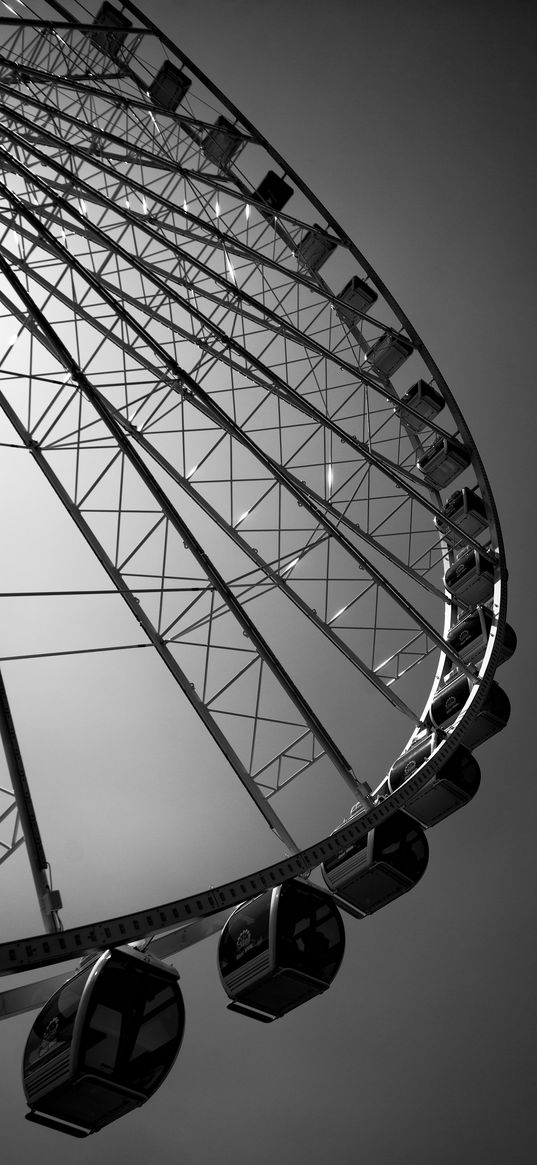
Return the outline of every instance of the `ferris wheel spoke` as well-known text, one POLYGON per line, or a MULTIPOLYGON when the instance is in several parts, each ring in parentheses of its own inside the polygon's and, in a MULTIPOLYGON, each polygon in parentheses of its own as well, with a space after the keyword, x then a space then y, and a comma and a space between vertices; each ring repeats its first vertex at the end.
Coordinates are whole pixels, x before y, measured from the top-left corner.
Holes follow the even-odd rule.
MULTIPOLYGON (((226 601, 230 614, 251 642, 252 653, 257 653, 260 678, 259 693, 268 687, 266 683, 261 686, 261 674, 265 665, 269 670, 272 678, 285 694, 290 706, 294 706, 293 719, 270 716, 261 706, 260 695, 256 696, 255 711, 248 713, 243 710, 232 714, 244 719, 247 715, 253 722, 254 746, 260 720, 277 723, 281 726, 304 723, 304 730, 297 739, 311 741, 311 756, 305 757, 313 763, 323 753, 340 775, 367 805, 369 796, 358 783, 349 764, 256 627, 249 618, 216 568, 210 561, 192 533, 126 437, 94 388, 81 371, 53 329, 5 262, 0 260, 4 275, 14 288, 18 296, 29 308, 61 362, 81 389, 113 436, 128 461, 182 541, 183 545, 194 558, 198 567, 226 601)), ((294 739, 286 745, 283 755, 289 760, 297 760, 293 753, 294 739)), ((206 705, 201 699, 199 703, 204 709, 206 723, 213 719, 206 705)), ((278 760, 278 782, 280 782, 280 753, 271 759, 272 768, 278 760)), ((238 766, 235 759, 234 769, 244 778, 244 766, 238 766)), ((4 406, 11 420, 15 420, 13 413, 4 399, 4 406)), ((19 421, 16 426, 21 436, 25 434, 19 421)), ((211 639, 207 639, 204 651, 209 652, 211 639)), ((113 567, 114 571, 121 573, 120 568, 113 567)), ((230 758, 229 748, 225 754, 230 758)), ((213 727, 213 736, 218 737, 213 727)), ((242 664, 239 675, 243 672, 242 664)))
MULTIPOLYGON (((433 642, 436 641, 440 646, 440 642, 446 650, 448 655, 454 656, 451 650, 439 636, 434 637, 434 633, 433 632, 432 637, 433 642)), ((397 592, 391 591, 407 612, 407 613, 414 614, 414 610, 411 609, 408 604, 401 602, 401 599, 397 592)), ((408 668, 400 669, 397 664, 397 671, 396 676, 389 679, 389 683, 393 685, 395 677, 396 680, 399 676, 403 676, 407 672, 408 668)), ((424 623, 423 619, 418 619, 419 627, 420 625, 426 634, 430 634, 432 629, 429 623, 424 623)), ((400 652, 391 652, 384 664, 390 665, 394 660, 400 656, 400 652)), ((429 648, 425 641, 422 651, 422 658, 424 653, 429 655, 429 648)), ((467 674, 473 678, 471 670, 467 669, 463 663, 462 665, 462 670, 465 670, 467 674)), ((404 706, 406 712, 409 714, 409 710, 407 706, 404 706)), ((457 657, 455 657, 454 662, 457 662, 457 657)), ((384 580, 384 586, 386 586, 386 580, 384 580)), ((356 663, 358 663, 358 657, 356 657, 356 663)), ((405 652, 403 650, 403 657, 405 656, 405 652)), ((359 669, 363 671, 363 666, 359 669)), ((349 606, 347 602, 346 609, 349 606)), ((377 581, 379 581, 379 577, 377 577, 377 581)), ((373 670, 369 669, 369 673, 373 670)), ((363 564, 363 558, 362 560, 362 566, 363 564)), ((390 701, 394 703, 394 700, 390 701)))
MULTIPOLYGON (((380 386, 375 384, 374 380, 369 382, 378 389, 376 390, 385 393, 387 392, 385 384, 380 386)), ((434 425, 434 423, 430 426, 432 431, 436 432, 437 435, 444 432, 440 427, 434 425)), ((413 474, 409 474, 409 479, 415 482, 418 486, 421 484, 418 479, 415 478, 413 474)), ((388 395, 391 395, 393 400, 397 402, 398 398, 393 396, 393 394, 390 394, 388 389, 388 395)), ((412 409, 408 410, 410 415, 412 415, 412 409)), ((85 189, 88 189, 86 183, 85 189)), ((402 468, 404 469, 404 465, 402 468)), ((244 349, 243 352, 244 355, 244 349)))
MULTIPOLYGON (((307 411, 309 415, 314 417, 319 423, 328 424, 325 420, 322 414, 317 413, 315 409, 310 406, 307 411)), ((341 438, 345 441, 349 440, 348 435, 340 430, 334 424, 330 427, 341 438)), ((368 459, 375 459, 374 463, 379 464, 378 456, 372 455, 365 446, 361 450, 368 459)), ((28 208, 23 208, 22 213, 29 217, 31 221, 38 222, 28 208)), ((77 267, 81 274, 83 274, 79 264, 71 257, 71 264, 77 267)), ((125 319, 126 317, 126 312, 116 304, 117 309, 125 319)), ((282 382, 278 386, 284 393, 286 390, 286 385, 282 382)), ((11 201, 15 203, 15 196, 7 194, 11 201)), ((56 241, 55 246, 56 252, 59 248, 59 245, 56 241)), ((91 280, 92 277, 89 274, 85 277, 91 280)), ((99 286, 98 290, 104 293, 103 289, 99 286)), ((168 357, 164 355, 164 359, 169 361, 168 357)), ((132 318, 128 321, 132 324, 132 318)), ((417 494, 421 501, 421 495, 417 494)), ((238 347, 235 343, 234 347, 238 347)), ((147 333, 145 337, 147 340, 147 333)), ((226 422, 230 424, 233 422, 226 422)))
MULTIPOLYGON (((362 452, 364 452, 365 456, 375 464, 379 465, 379 454, 372 456, 369 450, 362 448, 362 452)), ((393 468, 392 463, 386 462, 386 459, 382 459, 380 463, 383 464, 385 472, 393 475, 393 468)), ((331 428, 342 440, 349 441, 347 434, 340 431, 336 426, 332 424, 331 428)), ((314 415, 320 424, 326 424, 325 418, 314 410, 314 415)), ((411 496, 416 497, 423 503, 424 499, 415 489, 411 496)), ((416 480, 412 474, 406 475, 408 487, 408 477, 414 482, 416 480)), ((405 473, 404 468, 398 465, 398 471, 405 473)), ((308 415, 312 416, 312 409, 308 409, 308 415)), ((348 523, 348 519, 344 517, 341 520, 348 523)), ((395 479, 401 484, 400 477, 395 479)), ((434 511, 438 515, 438 509, 434 511)), ((285 384, 282 389, 285 391, 285 384)), ((354 526, 355 531, 357 526, 354 526)))
POLYGON ((24 837, 20 817, 13 790, 10 788, 0 787, 0 865, 7 861, 24 843, 24 837))
MULTIPOLYGON (((261 458, 274 475, 284 482, 294 495, 297 502, 311 511, 316 522, 321 524, 336 537, 340 545, 366 569, 375 579, 406 611, 428 635, 453 658, 453 652, 441 637, 433 629, 430 623, 424 619, 410 602, 402 597, 397 587, 393 586, 341 533, 337 527, 330 523, 318 507, 314 508, 317 498, 311 499, 311 489, 306 497, 300 487, 282 470, 277 467, 271 459, 266 456, 261 458)), ((247 438, 243 430, 238 428, 220 410, 216 412, 217 422, 227 428, 259 458, 262 454, 247 438)), ((354 532, 362 535, 362 531, 357 529, 346 517, 341 518, 338 514, 338 524, 342 521, 352 527, 354 532)), ((209 418, 214 420, 216 407, 213 402, 209 407, 209 418)), ((27 207, 24 211, 30 222, 37 221, 27 207)), ((123 308, 116 304, 117 312, 125 318, 126 314, 123 308)), ((461 664, 462 668, 468 675, 472 676, 471 671, 461 664)), ((384 555, 390 557, 390 552, 382 547, 384 555)), ((392 561, 400 565, 399 560, 392 556, 392 561)), ((417 576, 421 583, 423 576, 417 576)), ((407 567, 403 564, 403 569, 409 571, 407 567)), ((13 202, 15 196, 9 196, 13 202)), ((132 319, 127 320, 132 326, 132 319)), ((165 361, 169 358, 164 354, 165 361)), ((59 249, 57 241, 55 245, 59 249)))
MULTIPOLYGON (((62 155, 71 154, 94 164, 96 174, 102 175, 109 174, 117 185, 127 189, 129 186, 144 196, 147 192, 147 186, 133 180, 128 173, 118 180, 117 170, 107 166, 101 158, 98 170, 95 157, 89 152, 75 146, 73 142, 66 142, 51 130, 42 130, 43 142, 48 144, 49 150, 52 145, 57 146, 62 155)), ((186 211, 184 216, 190 221, 196 222, 204 232, 210 232, 212 238, 206 241, 219 249, 231 248, 234 253, 239 248, 238 253, 254 264, 259 264, 259 250, 242 245, 231 235, 223 234, 219 226, 215 227, 186 211)), ((334 297, 326 285, 312 284, 311 279, 295 271, 291 272, 267 257, 266 262, 282 275, 293 276, 288 286, 295 287, 301 284, 308 289, 321 287, 325 298, 334 301, 334 297)), ((92 190, 90 186, 79 177, 75 178, 71 172, 67 172, 66 179, 72 189, 84 189, 85 197, 97 202, 102 201, 103 195, 92 190)), ((154 197, 170 210, 174 220, 177 213, 182 216, 181 210, 174 203, 155 192, 154 197)), ((17 117, 22 125, 31 128, 33 124, 20 110, 17 117)), ((192 174, 182 175, 181 167, 176 163, 175 170, 184 177, 194 178, 192 174)), ((159 226, 162 231, 167 225, 166 220, 159 219, 159 226)), ((212 176, 203 175, 204 181, 213 184, 212 176)), ((77 120, 68 115, 62 114, 71 124, 77 120)), ((304 224, 297 220, 296 225, 303 229, 304 224)), ((241 289, 235 284, 235 293, 241 289)), ((202 241, 194 236, 194 241, 202 241)), ((92 137, 95 131, 91 126, 92 137)), ((49 163, 54 160, 49 156, 49 163)), ((226 187, 221 188, 229 193, 226 187)), ((240 197, 248 196, 247 192, 240 197)), ((220 188, 218 182, 215 188, 220 188)), ((14 110, 9 109, 10 115, 14 110)), ((230 290, 234 289, 230 284, 230 290)))
MULTIPOLYGON (((290 853, 299 846, 274 809, 274 799, 293 780, 305 799, 319 782, 339 776, 365 810, 333 838, 244 880, 158 910, 80 929, 53 947, 55 960, 78 948, 89 950, 190 923, 178 940, 185 945, 209 930, 191 919, 225 909, 342 851, 424 790, 481 715, 497 662, 505 620, 505 564, 494 500, 470 432, 430 354, 378 274, 303 181, 213 83, 130 0, 93 18, 92 4, 34 0, 5 23, 0 70, 4 186, 0 190, 0 304, 15 326, 2 354, 0 404, 21 445, 46 477, 140 627, 144 642, 67 647, 61 654, 148 647, 160 656, 265 821, 290 853), (360 757, 368 757, 378 708, 383 738, 412 726, 402 757, 418 739, 430 749, 424 768, 387 799, 379 772, 359 782, 332 729, 348 696, 363 716, 360 757), (476 650, 458 649, 456 622, 477 612, 482 634, 476 650), (452 568, 471 554, 483 589, 458 587, 452 568), (456 714, 442 721, 442 687, 453 684, 465 689, 456 714), (314 661, 310 675, 298 649, 305 635, 314 661), (461 473, 455 494, 444 492, 461 473)), ((17 808, 9 788, 0 790, 0 865, 23 843, 17 808)), ((38 940, 0 954, 7 967, 48 959, 38 940)), ((53 653, 27 643, 7 658, 40 658, 53 653)), ((28 636, 32 624, 24 608, 16 629, 28 636)))

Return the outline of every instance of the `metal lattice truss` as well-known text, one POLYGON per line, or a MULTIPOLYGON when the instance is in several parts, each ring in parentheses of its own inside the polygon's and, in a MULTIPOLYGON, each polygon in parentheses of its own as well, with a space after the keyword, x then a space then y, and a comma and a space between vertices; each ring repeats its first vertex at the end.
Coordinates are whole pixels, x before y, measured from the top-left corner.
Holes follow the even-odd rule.
POLYGON ((270 798, 321 758, 367 800, 348 763, 278 658, 269 633, 279 602, 290 603, 393 707, 418 726, 432 680, 417 682, 422 662, 439 649, 464 668, 444 642, 443 545, 432 521, 443 501, 416 469, 416 461, 442 433, 459 436, 457 422, 445 408, 441 421, 417 425, 413 410, 397 408, 401 391, 419 377, 434 382, 415 335, 405 370, 388 379, 371 358, 372 347, 386 333, 410 338, 383 289, 328 220, 319 225, 320 207, 300 183, 287 208, 275 213, 256 191, 277 157, 195 69, 184 66, 193 83, 176 111, 158 107, 147 91, 170 47, 126 8, 133 30, 121 36, 91 31, 97 6, 42 4, 17 6, 18 23, 6 16, 0 60, 0 298, 2 325, 0 403, 22 442, 39 464, 145 631, 273 828, 290 844, 270 798), (338 294, 354 273, 378 292, 373 314, 351 312, 338 294), (330 250, 326 281, 301 245, 308 234, 330 250), (224 116, 234 132, 217 136, 214 122, 224 116))
POLYGON ((24 842, 19 815, 12 787, 1 785, 0 793, 0 865, 4 863, 24 842))

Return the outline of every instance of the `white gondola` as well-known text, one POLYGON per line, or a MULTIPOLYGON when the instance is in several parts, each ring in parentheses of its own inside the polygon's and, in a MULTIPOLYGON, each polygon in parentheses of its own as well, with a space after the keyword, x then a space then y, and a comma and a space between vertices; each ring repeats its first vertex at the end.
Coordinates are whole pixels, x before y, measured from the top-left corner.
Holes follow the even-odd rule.
POLYGON ((244 140, 239 130, 223 116, 219 116, 215 124, 208 132, 202 144, 203 153, 207 159, 213 163, 220 169, 226 169, 237 156, 244 144, 244 140))
POLYGON ((290 199, 294 192, 294 188, 281 177, 272 170, 269 170, 263 179, 255 192, 254 196, 255 200, 261 202, 275 212, 280 212, 290 199))
MULTIPOLYGON (((469 536, 475 538, 484 530, 488 528, 488 522, 483 501, 474 489, 464 487, 454 492, 443 507, 443 514, 454 522, 469 536)), ((464 544, 464 537, 456 533, 440 518, 435 518, 435 525, 444 538, 453 546, 459 546, 464 544)))
MULTIPOLYGON (((436 825, 471 800, 478 791, 480 784, 480 771, 478 763, 467 748, 460 746, 443 765, 439 772, 433 775, 405 804, 405 812, 426 828, 436 825)), ((436 734, 433 733, 401 756, 391 768, 387 781, 387 792, 394 792, 413 776, 430 757, 437 742, 436 734)))
POLYGON ((389 377, 393 375, 411 355, 414 349, 410 340, 402 335, 386 332, 377 340, 368 353, 367 362, 371 367, 389 377))
POLYGON ((129 31, 132 27, 132 23, 124 13, 105 0, 98 12, 93 23, 93 30, 89 35, 94 46, 107 55, 113 58, 117 57, 129 31))
POLYGON ((270 1022, 327 990, 340 967, 344 952, 345 932, 339 911, 330 897, 315 886, 292 880, 272 889, 237 908, 228 920, 221 934, 218 953, 219 969, 224 989, 232 1001, 228 1008, 263 1022, 270 1022))
POLYGON ((478 550, 471 548, 460 556, 447 570, 444 577, 444 585, 454 598, 469 606, 473 607, 492 598, 494 587, 494 567, 490 560, 478 550))
POLYGON ((376 292, 364 281, 355 275, 345 286, 337 298, 344 303, 344 308, 340 302, 336 306, 336 310, 341 319, 351 324, 360 316, 367 313, 378 298, 376 292))
POLYGON ((471 464, 471 450, 460 442, 450 437, 441 437, 428 449, 418 461, 417 466, 424 476, 428 483, 439 489, 446 487, 471 464))
POLYGON ((363 916, 371 914, 413 888, 424 873, 428 862, 428 845, 421 827, 403 812, 396 812, 365 836, 322 865, 322 876, 332 892, 357 914, 363 916))
POLYGON ((421 431, 426 425, 428 420, 434 419, 444 407, 444 398, 436 388, 422 379, 419 379, 405 392, 401 399, 401 405, 393 410, 404 422, 405 426, 415 432, 421 431), (412 415, 403 407, 405 404, 410 406, 415 412, 419 413, 419 417, 412 415))
POLYGON ((95 1132, 144 1103, 160 1086, 172 1066, 181 1045, 185 1023, 184 1007, 176 970, 134 950, 115 949, 107 951, 65 983, 49 1000, 34 1023, 25 1048, 23 1063, 23 1083, 30 1110, 26 1119, 76 1137, 84 1137, 95 1132))
POLYGON ((160 107, 172 112, 176 110, 191 86, 191 79, 181 70, 167 59, 160 68, 148 90, 152 102, 160 107))
POLYGON ((313 228, 306 233, 301 240, 295 252, 299 267, 307 269, 311 273, 317 273, 337 247, 337 241, 326 234, 322 227, 318 224, 314 224, 313 228))

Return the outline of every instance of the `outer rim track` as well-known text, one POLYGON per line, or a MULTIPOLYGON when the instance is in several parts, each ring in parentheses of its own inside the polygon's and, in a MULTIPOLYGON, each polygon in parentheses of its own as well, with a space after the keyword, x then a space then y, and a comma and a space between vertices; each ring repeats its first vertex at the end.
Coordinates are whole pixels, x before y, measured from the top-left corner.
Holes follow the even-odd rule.
MULTIPOLYGON (((219 913, 255 896, 271 886, 309 872, 331 854, 344 849, 405 804, 441 767, 463 741, 467 727, 478 713, 485 699, 497 665, 506 619, 507 595, 507 572, 504 547, 497 511, 487 476, 469 429, 442 375, 418 334, 376 272, 317 197, 249 121, 166 35, 129 0, 124 0, 124 6, 150 31, 155 32, 162 45, 182 62, 219 100, 295 183, 370 277, 410 338, 443 394, 463 440, 472 450, 472 462, 489 520, 493 547, 497 553, 497 579, 494 590, 494 610, 495 620, 480 669, 480 683, 472 689, 466 706, 448 735, 439 734, 437 747, 432 757, 396 792, 365 813, 347 822, 333 834, 292 856, 215 888, 146 909, 70 928, 58 934, 44 934, 0 944, 0 975, 9 975, 75 959, 89 952, 133 941, 219 913)), ((441 658, 429 701, 439 682, 442 666, 441 658)), ((445 634, 450 625, 451 604, 448 595, 445 634)), ((60 4, 53 4, 57 11, 65 11, 60 4)))

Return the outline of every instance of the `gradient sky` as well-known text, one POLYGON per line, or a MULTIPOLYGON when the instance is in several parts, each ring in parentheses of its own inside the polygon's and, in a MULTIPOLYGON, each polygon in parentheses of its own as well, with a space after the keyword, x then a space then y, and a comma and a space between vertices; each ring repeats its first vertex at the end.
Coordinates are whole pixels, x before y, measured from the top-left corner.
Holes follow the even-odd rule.
MULTIPOLYGON (((10 1165, 115 1162, 123 1156, 135 1165, 159 1158, 187 1165, 321 1165, 365 1160, 380 1165, 471 1165, 533 1162, 536 1137, 533 1035, 535 1020, 535 796, 531 662, 535 631, 534 445, 535 227, 535 71, 537 23, 532 3, 466 2, 266 0, 152 0, 149 13, 287 158, 365 253, 401 304, 441 368, 475 437, 497 501, 510 570, 510 618, 519 636, 518 653, 498 676, 513 703, 510 727, 479 750, 483 786, 474 803, 429 834, 431 857, 427 874, 415 891, 363 923, 347 923, 347 953, 338 978, 328 994, 267 1028, 227 1012, 215 967, 214 938, 177 958, 187 1010, 187 1032, 176 1067, 152 1103, 84 1143, 27 1125, 18 1065, 32 1017, 7 1020, 0 1027, 0 1062, 3 1080, 2 1156, 10 1165)), ((167 821, 165 792, 155 797, 151 779, 154 749, 182 752, 196 776, 196 836, 186 856, 192 887, 218 881, 229 857, 214 834, 225 835, 229 817, 238 823, 244 870, 260 866, 269 851, 230 783, 220 785, 218 806, 207 811, 209 757, 197 726, 178 718, 175 693, 148 670, 126 713, 115 697, 119 673, 113 660, 85 678, 92 706, 71 694, 80 674, 67 664, 39 700, 42 673, 11 665, 5 672, 30 777, 42 765, 59 765, 54 805, 33 785, 49 856, 67 902, 65 922, 84 921, 111 899, 132 908, 177 896, 175 848, 184 847, 192 804, 180 825, 167 821), (126 787, 119 786, 100 834, 101 852, 84 837, 84 809, 106 778, 94 727, 107 715, 121 732, 132 732, 141 708, 145 708, 126 787), (50 708, 59 699, 74 735, 58 741, 50 708), (158 869, 147 858, 149 836, 162 858, 158 869), (120 861, 130 851, 127 884, 120 861)), ((13 579, 15 556, 39 586, 61 577, 95 586, 99 574, 61 519, 55 529, 63 548, 49 552, 44 520, 31 526, 32 493, 22 500, 24 518, 7 517, 5 573, 13 579), (33 533, 22 543, 21 526, 33 533)), ((22 861, 13 864, 15 883, 4 890, 2 937, 38 929, 35 916, 21 904, 29 888, 22 861)), ((15 459, 1 458, 2 495, 11 488, 15 459)))

